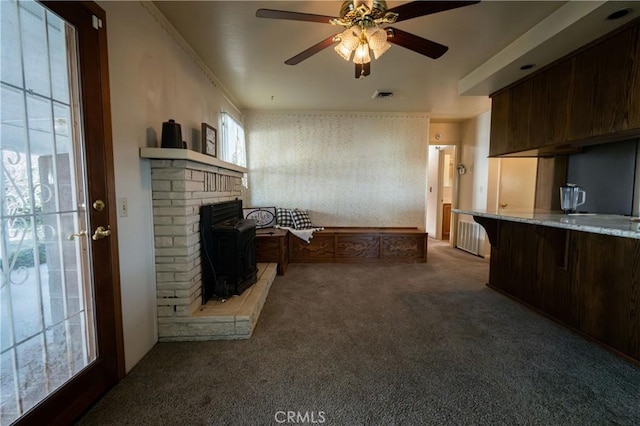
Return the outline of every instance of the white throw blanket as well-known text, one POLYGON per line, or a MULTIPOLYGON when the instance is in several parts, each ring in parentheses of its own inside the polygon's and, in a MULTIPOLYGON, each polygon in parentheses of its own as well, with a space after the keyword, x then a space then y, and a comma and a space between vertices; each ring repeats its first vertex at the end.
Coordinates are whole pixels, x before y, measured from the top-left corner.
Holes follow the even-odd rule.
POLYGON ((313 239, 313 232, 323 230, 323 227, 312 228, 306 229, 297 229, 275 225, 276 228, 283 229, 287 230, 297 237, 303 240, 309 244, 312 237, 313 239))

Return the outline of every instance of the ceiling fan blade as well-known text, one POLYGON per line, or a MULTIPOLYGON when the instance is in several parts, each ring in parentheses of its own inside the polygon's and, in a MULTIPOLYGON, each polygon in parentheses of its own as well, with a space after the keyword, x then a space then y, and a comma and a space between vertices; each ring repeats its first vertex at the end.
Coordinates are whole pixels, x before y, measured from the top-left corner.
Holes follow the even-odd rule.
POLYGON ((291 20, 324 23, 329 24, 331 19, 336 19, 335 17, 322 15, 311 14, 287 11, 276 10, 268 9, 258 9, 256 12, 256 17, 263 18, 291 20))
POLYGON ((387 41, 431 58, 436 59, 440 57, 447 52, 448 47, 430 40, 428 40, 410 33, 394 28, 386 28, 388 36, 387 41))
POLYGON ((295 65, 299 63, 335 43, 334 41, 334 37, 333 35, 329 37, 289 59, 285 61, 285 64, 290 65, 295 65))
POLYGON ((368 63, 362 64, 355 64, 355 78, 360 79, 370 75, 370 67, 371 63, 369 61, 368 63))
POLYGON ((398 6, 388 10, 389 12, 393 12, 398 14, 397 22, 444 11, 467 6, 479 3, 481 1, 478 0, 474 1, 415 1, 398 6))

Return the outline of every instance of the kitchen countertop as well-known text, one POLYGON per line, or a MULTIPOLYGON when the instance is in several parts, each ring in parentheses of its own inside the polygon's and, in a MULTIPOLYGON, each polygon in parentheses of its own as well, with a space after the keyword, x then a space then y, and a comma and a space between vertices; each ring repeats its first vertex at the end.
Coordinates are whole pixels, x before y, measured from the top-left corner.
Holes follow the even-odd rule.
POLYGON ((635 222, 628 216, 605 214, 572 214, 566 215, 560 212, 546 211, 522 211, 506 209, 501 209, 496 211, 478 210, 452 209, 452 213, 465 214, 502 220, 554 227, 586 232, 630 238, 640 239, 640 222, 635 222))

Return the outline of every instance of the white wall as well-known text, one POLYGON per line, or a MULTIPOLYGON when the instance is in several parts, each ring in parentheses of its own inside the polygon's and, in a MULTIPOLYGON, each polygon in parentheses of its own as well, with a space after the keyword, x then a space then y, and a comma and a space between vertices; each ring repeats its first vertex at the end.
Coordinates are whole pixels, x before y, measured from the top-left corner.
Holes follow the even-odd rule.
POLYGON ((139 159, 139 147, 160 145, 162 122, 172 117, 182 125, 182 137, 192 147, 199 148, 199 130, 202 121, 219 128, 219 112, 224 110, 239 116, 238 111, 214 86, 211 80, 192 58, 149 13, 147 7, 155 9, 151 3, 144 7, 138 2, 118 2, 100 1, 100 6, 106 11, 107 25, 116 190, 117 198, 127 198, 129 210, 128 217, 120 217, 118 223, 126 370, 130 370, 153 346, 157 340, 156 298, 150 174, 149 160, 139 159))
POLYGON ((351 226, 414 227, 425 229, 426 175, 428 132, 428 117, 422 114, 360 113, 339 112, 269 113, 251 112, 245 116, 245 130, 248 146, 249 187, 248 202, 253 206, 275 206, 307 209, 314 224, 325 226, 351 226))
POLYGON ((429 144, 454 145, 459 144, 461 140, 461 123, 455 122, 431 122, 429 130, 429 144))
POLYGON ((487 192, 489 169, 488 170, 489 163, 488 159, 489 149, 490 121, 490 112, 486 112, 472 119, 465 121, 462 127, 461 163, 466 166, 467 173, 460 178, 460 193, 459 204, 460 208, 471 209, 486 209, 487 205, 487 192))
MULTIPOLYGON (((490 126, 490 111, 462 123, 462 140, 460 156, 460 162, 466 166, 467 174, 459 176, 458 207, 462 209, 481 210, 487 209, 487 202, 494 197, 496 183, 495 162, 491 163, 492 167, 490 170, 490 162, 488 158, 489 150, 490 126), (491 182, 488 177, 492 176, 491 182)), ((488 247, 484 240, 487 240, 484 232, 480 247, 488 247)), ((485 255, 490 254, 486 250, 485 255)), ((473 220, 468 216, 467 219, 473 220)))

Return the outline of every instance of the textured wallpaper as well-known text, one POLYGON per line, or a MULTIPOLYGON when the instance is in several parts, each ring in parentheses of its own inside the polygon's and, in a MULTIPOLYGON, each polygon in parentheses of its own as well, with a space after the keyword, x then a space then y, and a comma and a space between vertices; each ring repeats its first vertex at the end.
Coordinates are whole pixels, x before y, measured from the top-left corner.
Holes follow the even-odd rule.
POLYGON ((245 202, 247 206, 274 206, 307 209, 315 226, 396 226, 425 228, 425 207, 428 134, 428 117, 422 114, 338 113, 319 113, 248 113, 244 119, 248 149, 249 189, 245 202))

